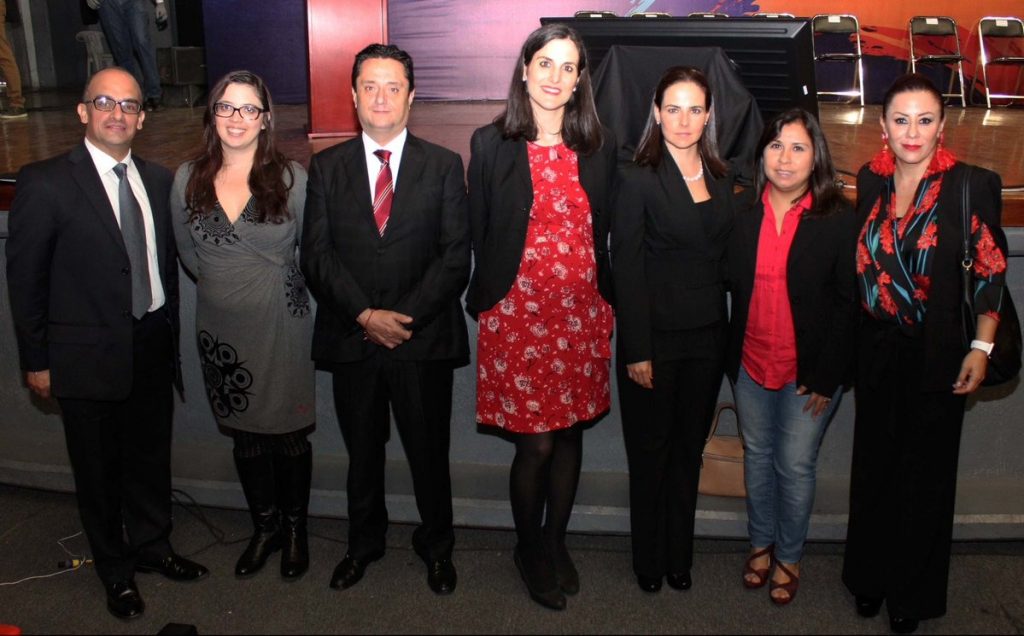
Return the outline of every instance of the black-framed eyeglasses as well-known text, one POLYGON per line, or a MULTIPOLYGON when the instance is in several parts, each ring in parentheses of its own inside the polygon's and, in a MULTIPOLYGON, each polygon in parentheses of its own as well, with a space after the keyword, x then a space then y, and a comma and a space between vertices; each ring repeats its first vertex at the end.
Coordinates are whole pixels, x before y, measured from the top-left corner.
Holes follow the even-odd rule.
POLYGON ((124 114, 135 115, 141 112, 143 107, 140 101, 132 99, 117 100, 109 96, 104 95, 100 95, 91 100, 84 100, 82 104, 92 104, 94 108, 100 111, 107 112, 113 111, 119 105, 124 114))
POLYGON ((256 120, 263 113, 267 110, 251 104, 247 104, 237 107, 225 102, 216 102, 213 107, 213 112, 217 117, 226 118, 231 118, 237 111, 242 118, 248 120, 256 120))

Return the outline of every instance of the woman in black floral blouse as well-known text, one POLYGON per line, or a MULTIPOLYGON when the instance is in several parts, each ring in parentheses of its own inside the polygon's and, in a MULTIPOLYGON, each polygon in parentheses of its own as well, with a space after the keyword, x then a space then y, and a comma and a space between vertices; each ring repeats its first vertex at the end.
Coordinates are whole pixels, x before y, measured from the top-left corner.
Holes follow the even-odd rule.
POLYGON ((907 74, 896 80, 885 96, 882 115, 883 149, 858 174, 858 213, 862 226, 857 248, 857 269, 863 313, 859 330, 855 433, 851 481, 850 516, 843 575, 862 617, 876 616, 884 600, 894 633, 913 633, 921 620, 945 614, 959 444, 966 397, 983 381, 998 321, 1006 268, 1006 239, 1000 228, 1001 184, 998 174, 962 163, 943 147, 944 108, 941 94, 924 75, 907 74), (963 345, 960 313, 963 230, 961 203, 965 178, 970 183, 977 319, 976 338, 969 349, 963 345))

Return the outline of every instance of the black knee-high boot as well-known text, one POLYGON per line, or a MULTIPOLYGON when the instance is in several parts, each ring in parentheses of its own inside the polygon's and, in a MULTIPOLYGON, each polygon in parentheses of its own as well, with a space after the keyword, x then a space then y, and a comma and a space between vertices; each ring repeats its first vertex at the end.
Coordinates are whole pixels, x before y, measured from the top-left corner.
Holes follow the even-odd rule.
POLYGON ((304 452, 294 456, 274 454, 275 467, 278 478, 278 500, 282 513, 282 537, 283 547, 281 563, 281 576, 291 581, 302 576, 309 568, 309 555, 307 529, 307 517, 311 483, 312 463, 312 450, 308 449, 304 452))
POLYGON ((248 576, 256 573, 263 567, 268 557, 281 547, 281 538, 280 515, 276 501, 275 475, 273 454, 267 453, 251 457, 241 457, 236 452, 234 458, 245 496, 248 503, 254 526, 254 533, 247 547, 237 561, 235 571, 237 576, 248 576))

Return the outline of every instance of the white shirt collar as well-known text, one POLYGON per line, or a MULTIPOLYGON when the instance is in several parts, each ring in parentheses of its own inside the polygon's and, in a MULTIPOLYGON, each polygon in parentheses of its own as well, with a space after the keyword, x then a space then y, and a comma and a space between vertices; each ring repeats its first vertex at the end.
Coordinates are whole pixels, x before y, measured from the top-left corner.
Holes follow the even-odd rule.
POLYGON ((128 153, 123 160, 119 161, 115 159, 100 149, 87 138, 85 138, 84 143, 96 167, 99 174, 103 175, 109 172, 119 163, 123 163, 130 167, 132 166, 132 157, 130 148, 128 153))

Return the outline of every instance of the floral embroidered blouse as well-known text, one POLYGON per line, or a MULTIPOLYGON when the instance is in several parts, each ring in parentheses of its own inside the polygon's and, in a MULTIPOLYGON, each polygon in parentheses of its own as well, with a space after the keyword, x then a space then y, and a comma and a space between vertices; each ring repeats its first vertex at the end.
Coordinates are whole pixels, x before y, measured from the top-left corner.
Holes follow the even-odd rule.
MULTIPOLYGON (((891 153, 884 150, 874 157, 869 165, 871 171, 888 179, 873 207, 858 238, 856 265, 862 305, 871 316, 878 320, 897 323, 912 333, 925 318, 935 249, 938 241, 938 200, 945 176, 956 163, 956 158, 946 149, 939 147, 919 185, 911 206, 903 218, 897 218, 892 208, 895 162, 891 153)), ((977 312, 998 320, 1006 269, 1006 258, 994 239, 988 226, 974 213, 971 218, 974 275, 976 279, 975 304, 977 312)))

